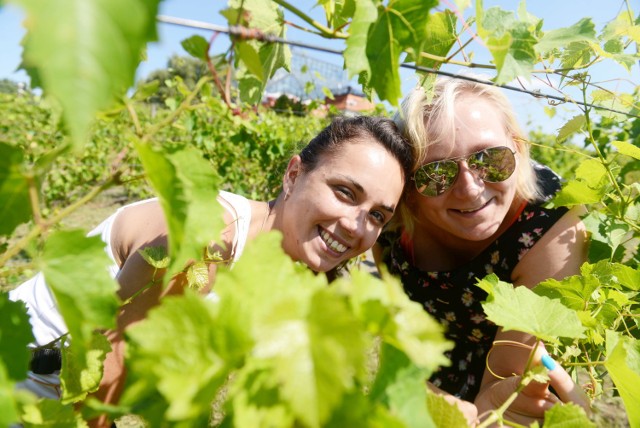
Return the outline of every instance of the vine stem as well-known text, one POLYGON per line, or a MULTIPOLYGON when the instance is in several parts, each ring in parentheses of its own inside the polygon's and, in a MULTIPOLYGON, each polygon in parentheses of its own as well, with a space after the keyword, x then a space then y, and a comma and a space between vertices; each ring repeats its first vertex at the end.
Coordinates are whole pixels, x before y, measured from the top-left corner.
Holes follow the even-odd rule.
POLYGON ((307 23, 320 32, 323 37, 331 38, 344 39, 348 39, 348 33, 338 32, 327 27, 321 24, 315 20, 310 17, 305 13, 285 0, 272 0, 276 3, 293 13, 307 23))
POLYGON ((95 187, 88 193, 77 201, 58 212, 56 215, 46 220, 42 220, 33 227, 26 235, 7 250, 7 251, 0 255, 0 266, 4 265, 13 257, 23 250, 30 241, 56 224, 71 213, 94 198, 99 194, 114 184, 116 179, 112 177, 100 185, 95 187))
POLYGON ((188 108, 192 101, 206 83, 212 80, 211 76, 203 76, 197 83, 193 90, 192 90, 177 108, 168 116, 160 122, 153 126, 147 129, 147 131, 141 139, 141 143, 146 143, 162 129, 165 127, 170 125, 182 112, 188 108))

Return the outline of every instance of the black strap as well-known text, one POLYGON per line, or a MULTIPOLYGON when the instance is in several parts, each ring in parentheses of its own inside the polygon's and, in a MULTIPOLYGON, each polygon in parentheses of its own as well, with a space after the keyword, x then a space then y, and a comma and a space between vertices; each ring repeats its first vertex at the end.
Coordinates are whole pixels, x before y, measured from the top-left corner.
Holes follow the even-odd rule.
POLYGON ((56 348, 37 348, 32 352, 31 367, 31 371, 36 374, 51 374, 61 369, 61 351, 56 348))

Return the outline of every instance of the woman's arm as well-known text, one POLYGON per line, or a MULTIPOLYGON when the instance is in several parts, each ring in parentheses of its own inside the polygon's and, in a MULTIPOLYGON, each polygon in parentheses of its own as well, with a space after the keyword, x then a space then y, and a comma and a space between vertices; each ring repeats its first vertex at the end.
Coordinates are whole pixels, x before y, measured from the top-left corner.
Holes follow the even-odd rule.
MULTIPOLYGON (((552 278, 560 280, 568 276, 578 274, 581 265, 586 260, 587 248, 587 237, 585 228, 580 218, 584 211, 583 207, 575 207, 567 212, 531 249, 521 260, 515 268, 512 275, 512 283, 532 287, 547 279, 552 278)), ((523 372, 530 353, 536 343, 536 339, 530 335, 514 331, 504 331, 500 328, 494 339, 507 345, 494 346, 487 363, 492 371, 485 370, 479 394, 475 401, 480 415, 499 406, 515 389, 523 372), (513 341, 526 346, 509 345, 513 341)), ((558 401, 557 397, 549 392, 547 385, 531 384, 520 395, 509 410, 507 417, 515 422, 523 423, 542 418, 545 411, 558 401)), ((569 378, 565 370, 558 366, 552 378, 552 384, 562 399, 574 401, 588 409, 588 400, 572 382, 566 382, 569 378)))

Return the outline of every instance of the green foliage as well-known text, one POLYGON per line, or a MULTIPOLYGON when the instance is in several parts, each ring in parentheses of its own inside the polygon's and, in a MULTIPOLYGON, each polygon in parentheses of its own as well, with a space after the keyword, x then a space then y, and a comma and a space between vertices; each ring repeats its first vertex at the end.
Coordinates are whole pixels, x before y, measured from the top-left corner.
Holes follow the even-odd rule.
POLYGON ((208 75, 209 71, 207 65, 202 59, 202 53, 200 49, 206 49, 206 41, 203 40, 205 47, 200 46, 197 48, 193 46, 196 42, 186 43, 189 53, 195 56, 200 51, 200 56, 195 58, 174 55, 169 59, 165 68, 151 72, 143 81, 149 83, 154 81, 158 82, 159 88, 146 98, 149 102, 163 104, 169 99, 174 98, 179 95, 176 83, 178 77, 188 90, 193 90, 197 82, 203 77, 208 75))
POLYGON ((37 1, 29 0, 14 0, 17 4, 24 7, 29 17, 25 22, 29 31, 23 42, 24 46, 23 67, 29 72, 33 86, 44 86, 49 95, 55 97, 63 108, 62 113, 72 141, 77 150, 81 148, 96 113, 110 105, 116 97, 122 95, 133 82, 133 77, 141 57, 140 53, 146 43, 156 39, 154 20, 159 0, 146 1, 136 0, 91 1, 82 4, 69 0, 44 5, 37 1), (58 21, 66 22, 67 31, 58 31, 58 21))
POLYGON ((27 346, 33 339, 28 317, 25 312, 24 304, 20 302, 14 302, 9 300, 5 293, 0 296, 0 310, 3 315, 0 321, 0 367, 5 371, 4 376, 10 379, 19 380, 24 378, 28 368, 26 364, 31 356, 27 346))
MULTIPOLYGON (((425 391, 424 380, 447 360, 442 354, 453 345, 443 340, 441 327, 406 296, 396 280, 358 273, 329 285, 283 255, 275 233, 252 242, 234 270, 220 268, 216 286, 219 301, 209 302, 192 294, 164 299, 127 337, 129 377, 121 406, 107 406, 84 398, 98 386, 108 345, 99 331, 112 327, 120 305, 100 241, 60 227, 64 216, 111 185, 123 185, 132 197, 158 193, 170 227, 171 274, 184 274, 190 283, 202 283, 202 248, 220 229, 215 193, 220 187, 260 200, 278 194, 286 162, 299 143, 307 142, 327 120, 247 108, 242 102, 259 103, 267 81, 280 68, 288 69, 290 54, 287 46, 233 36, 228 52, 211 58, 207 41, 199 36, 184 40, 183 47, 198 60, 176 59, 126 97, 145 44, 155 38, 154 20, 159 1, 125 0, 44 3, 31 0, 11 0, 26 11, 23 65, 45 98, 4 85, 0 97, 0 278, 16 278, 10 263, 26 253, 45 274, 71 333, 63 341, 63 401, 41 400, 13 389, 29 364, 25 344, 32 340, 24 308, 1 297, 0 342, 13 351, 0 353, 0 424, 82 426, 90 413, 138 414, 152 426, 203 426, 209 422, 212 400, 225 410, 216 423, 222 426, 463 426, 461 412, 425 391), (206 70, 220 77, 232 72, 235 83, 229 89, 206 70), (185 260, 194 258, 193 270, 182 271, 185 260)), ((514 328, 542 337, 564 367, 585 369, 592 398, 600 398, 609 379, 625 403, 630 425, 639 425, 640 336, 638 246, 640 235, 640 119, 623 119, 620 113, 595 114, 588 106, 553 137, 533 132, 534 157, 558 171, 568 182, 552 204, 587 205, 585 223, 591 236, 590 261, 577 276, 543 282, 533 292, 487 279, 480 282, 490 295, 485 307, 488 317, 506 329, 514 328), (580 134, 585 138, 584 149, 570 145, 580 134)), ((516 12, 476 5, 476 16, 459 23, 452 10, 432 11, 437 1, 321 0, 326 26, 283 0, 231 0, 222 12, 230 24, 240 24, 279 37, 286 37, 287 14, 296 14, 314 36, 346 40, 345 69, 363 85, 363 90, 395 105, 401 95, 398 67, 401 60, 438 69, 445 63, 493 69, 498 83, 561 67, 561 92, 569 85, 580 90, 584 99, 636 114, 637 89, 625 94, 591 87, 589 72, 594 63, 618 64, 627 69, 637 62, 638 24, 624 12, 597 31, 588 17, 563 28, 548 29, 521 4, 516 12), (493 64, 473 64, 465 36, 471 24, 493 59, 493 64)), ((544 425, 590 425, 582 411, 571 405, 552 408, 544 425)), ((167 267, 163 255, 148 254, 162 267, 167 267)), ((471 2, 462 0, 454 2, 462 10, 471 2)))

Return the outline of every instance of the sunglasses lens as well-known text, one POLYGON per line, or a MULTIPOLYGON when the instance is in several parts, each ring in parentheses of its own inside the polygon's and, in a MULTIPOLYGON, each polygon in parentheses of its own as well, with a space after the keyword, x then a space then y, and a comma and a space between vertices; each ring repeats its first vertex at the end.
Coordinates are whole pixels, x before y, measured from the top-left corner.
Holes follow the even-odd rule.
POLYGON ((488 182, 501 182, 507 180, 514 172, 516 163, 514 154, 508 147, 496 147, 484 150, 473 155, 467 161, 468 165, 476 174, 482 180, 488 182))
MULTIPOLYGON (((492 147, 470 155, 466 160, 469 169, 473 171, 476 176, 486 182, 491 182, 495 183, 507 180, 515 172, 516 162, 514 154, 510 148, 504 147, 492 147)), ((458 174, 458 160, 451 159, 433 162, 424 165, 415 172, 414 179, 418 192, 425 196, 438 196, 447 191, 454 183, 458 174)))
POLYGON ((445 160, 424 164, 415 174, 414 179, 418 192, 426 196, 436 196, 445 192, 453 183, 458 173, 458 166, 456 162, 451 160, 445 160))

